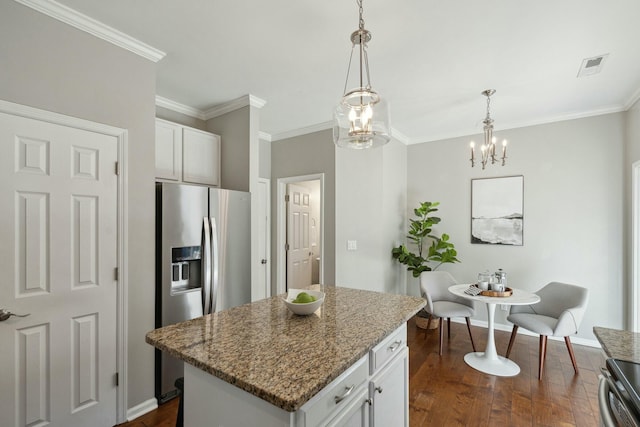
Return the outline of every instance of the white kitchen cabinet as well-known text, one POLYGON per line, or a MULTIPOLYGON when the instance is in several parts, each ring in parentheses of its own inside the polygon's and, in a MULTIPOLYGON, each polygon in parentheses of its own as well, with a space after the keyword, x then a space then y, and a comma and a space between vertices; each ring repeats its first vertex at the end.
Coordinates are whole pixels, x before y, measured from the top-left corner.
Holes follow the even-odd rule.
POLYGON ((408 426, 408 349, 406 339, 406 324, 403 324, 374 347, 360 359, 294 412, 287 412, 229 383, 185 363, 185 426, 236 426, 259 425, 263 427, 369 427, 408 426))
POLYGON ((367 388, 363 387, 354 397, 350 403, 333 419, 327 425, 327 427, 369 427, 369 410, 371 400, 368 398, 369 392, 367 388))
POLYGON ((219 136, 211 133, 188 127, 160 119, 156 119, 156 177, 161 180, 166 180, 215 186, 220 186, 220 150, 221 142, 219 136))
POLYGON ((390 363, 373 376, 369 384, 369 394, 371 401, 371 414, 370 427, 401 426, 408 427, 408 347, 404 346, 398 352, 390 363))
POLYGON ((408 426, 408 360, 407 331, 405 323, 370 350, 370 365, 369 398, 371 403, 369 425, 381 427, 390 426, 408 426))
POLYGON ((174 181, 180 181, 182 177, 182 126, 163 120, 157 119, 155 127, 156 132, 155 141, 155 152, 156 178, 174 181))

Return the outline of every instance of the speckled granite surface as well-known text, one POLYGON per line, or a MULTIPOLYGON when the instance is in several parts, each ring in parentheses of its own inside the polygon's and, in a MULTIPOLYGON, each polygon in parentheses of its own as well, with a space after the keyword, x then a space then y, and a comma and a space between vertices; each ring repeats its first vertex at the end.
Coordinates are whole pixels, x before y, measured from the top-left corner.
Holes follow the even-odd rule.
POLYGON ((359 359, 384 338, 421 309, 426 304, 422 298, 388 294, 331 286, 312 286, 326 293, 324 304, 317 312, 309 316, 296 316, 287 309, 281 295, 152 331, 146 335, 146 342, 206 372, 230 383, 287 411, 293 412, 359 359))
POLYGON ((640 334, 628 331, 604 328, 602 327, 593 327, 594 334, 602 346, 608 357, 640 363, 640 334))

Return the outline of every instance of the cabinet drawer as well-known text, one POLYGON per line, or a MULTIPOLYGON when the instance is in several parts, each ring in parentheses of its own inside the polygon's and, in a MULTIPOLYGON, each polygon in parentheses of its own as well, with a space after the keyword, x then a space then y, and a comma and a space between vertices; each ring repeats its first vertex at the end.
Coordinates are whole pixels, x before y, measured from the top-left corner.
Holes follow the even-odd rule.
POLYGON ((376 346, 370 351, 370 374, 373 374, 395 355, 399 353, 402 348, 406 347, 407 343, 407 334, 406 323, 403 323, 402 325, 376 346))
POLYGON ((314 397, 302 406, 299 411, 304 421, 297 425, 312 426, 319 425, 328 418, 335 415, 335 411, 341 410, 345 407, 352 401, 354 397, 360 394, 359 386, 365 382, 368 378, 368 356, 362 358, 327 386, 314 397))

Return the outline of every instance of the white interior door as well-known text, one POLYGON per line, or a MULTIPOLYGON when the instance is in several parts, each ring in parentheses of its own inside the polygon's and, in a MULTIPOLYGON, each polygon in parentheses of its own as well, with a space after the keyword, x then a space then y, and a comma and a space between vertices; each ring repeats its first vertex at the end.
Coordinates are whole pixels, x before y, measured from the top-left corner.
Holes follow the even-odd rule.
POLYGON ((117 177, 115 172, 118 144, 116 137, 32 119, 0 113, 0 201, 0 273, 0 307, 29 317, 12 317, 0 323, 0 366, 4 367, 0 379, 0 426, 113 426, 116 422, 117 387, 115 381, 117 353, 116 333, 117 285, 115 270, 117 263, 117 177))
POLYGON ((312 279, 311 257, 312 255, 310 237, 310 191, 305 187, 294 184, 288 184, 287 212, 287 288, 299 288, 311 285, 312 279))

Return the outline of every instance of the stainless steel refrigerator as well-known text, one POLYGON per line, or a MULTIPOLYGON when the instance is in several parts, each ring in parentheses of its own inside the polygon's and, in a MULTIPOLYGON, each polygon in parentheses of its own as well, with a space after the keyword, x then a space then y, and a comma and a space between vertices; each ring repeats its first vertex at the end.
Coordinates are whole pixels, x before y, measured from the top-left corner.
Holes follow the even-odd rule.
MULTIPOLYGON (((251 294, 250 251, 250 193, 212 188, 203 186, 167 183, 156 183, 156 328, 169 325, 250 302, 251 294)), ((155 393, 160 404, 178 395, 174 385, 176 379, 183 376, 183 363, 164 352, 156 350, 155 363, 155 393)))

